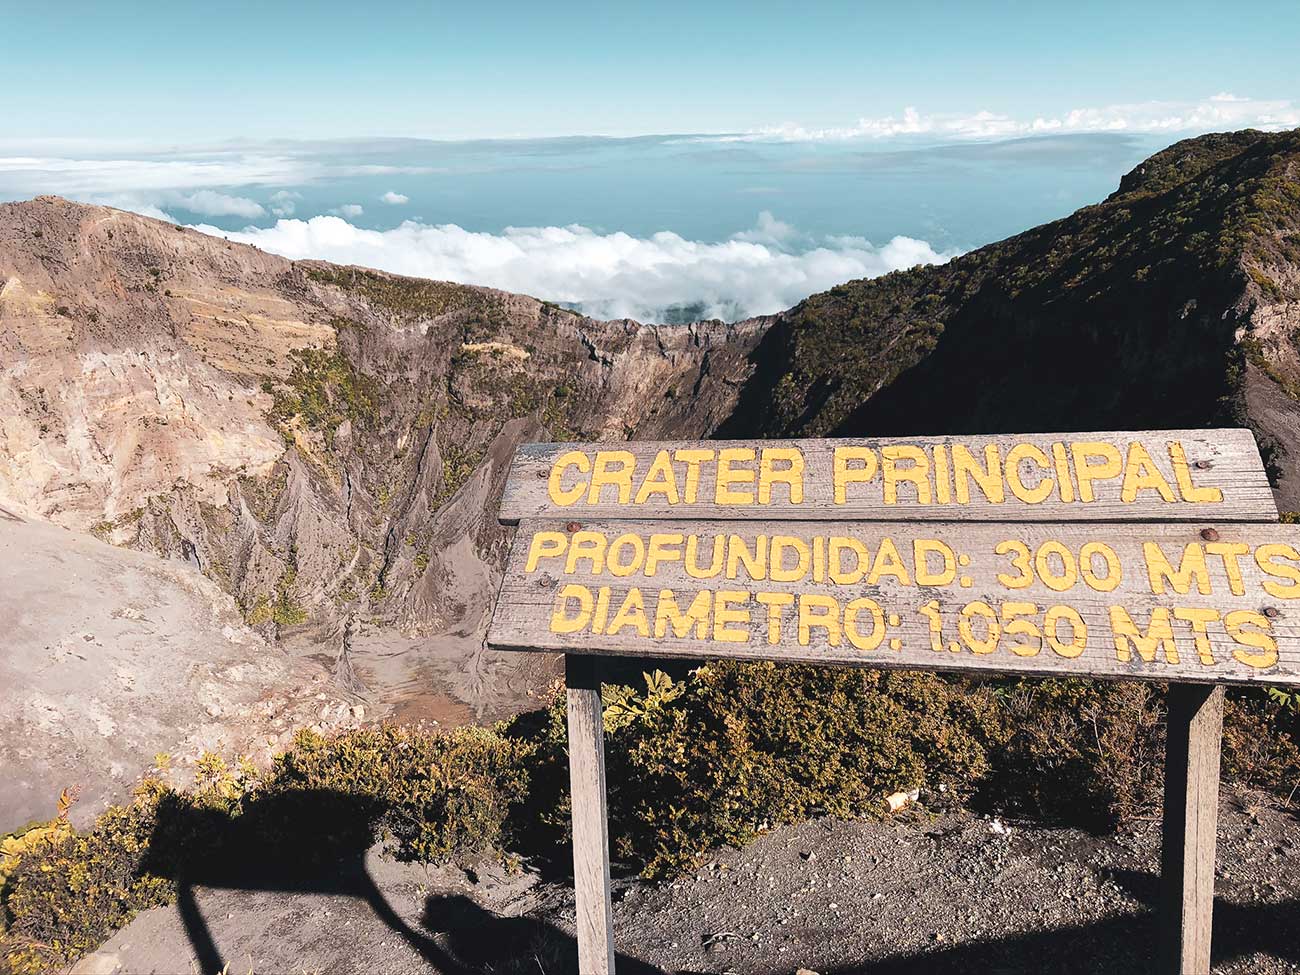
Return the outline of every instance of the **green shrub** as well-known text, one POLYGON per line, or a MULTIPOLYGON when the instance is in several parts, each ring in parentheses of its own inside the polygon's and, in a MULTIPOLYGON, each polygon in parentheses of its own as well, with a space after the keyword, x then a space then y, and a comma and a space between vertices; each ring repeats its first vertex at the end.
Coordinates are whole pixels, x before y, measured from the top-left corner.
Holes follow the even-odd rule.
POLYGON ((510 809, 521 800, 529 745, 480 728, 465 728, 441 735, 384 726, 328 736, 302 731, 265 778, 244 762, 233 770, 214 755, 199 759, 194 791, 180 793, 148 780, 132 805, 109 808, 84 835, 65 827, 43 830, 40 842, 5 845, 7 878, 3 891, 4 928, 0 931, 0 971, 41 972, 57 968, 97 946, 141 910, 171 902, 179 879, 220 883, 252 874, 296 876, 319 866, 335 867, 345 857, 360 857, 377 838, 398 858, 431 863, 463 861, 505 849, 510 809))
POLYGON ((1300 785, 1300 718, 1294 693, 1269 694, 1275 689, 1251 689, 1229 691, 1226 699, 1222 758, 1224 776, 1233 781, 1274 792, 1289 799, 1300 785))
POLYGON ((989 752, 1006 736, 993 697, 981 687, 950 681, 933 674, 757 664, 720 663, 697 669, 681 685, 648 678, 645 693, 615 692, 606 718, 611 727, 609 758, 611 830, 616 853, 651 878, 682 868, 714 846, 745 843, 764 829, 822 813, 838 816, 877 815, 883 808, 883 796, 896 790, 943 783, 951 800, 966 798, 989 769, 989 752))
POLYGON ((300 732, 292 749, 279 758, 265 789, 264 801, 301 792, 341 795, 358 801, 355 826, 384 840, 387 850, 399 859, 437 864, 479 856, 488 851, 504 849, 508 841, 507 816, 523 800, 526 781, 525 767, 531 746, 480 727, 463 727, 441 735, 385 725, 328 737, 312 732, 300 732))
POLYGON ((1163 686, 1144 682, 1116 682, 1069 679, 1061 680, 1019 680, 1006 686, 1001 696, 1011 734, 994 759, 998 771, 988 790, 989 799, 997 804, 1063 822, 1103 827, 1159 807, 1163 782, 1164 730, 1163 686))
POLYGON ((1 944, 3 964, 15 973, 42 972, 55 968, 93 949, 142 910, 168 902, 175 891, 170 881, 141 869, 154 831, 159 791, 150 788, 129 806, 111 808, 101 815, 89 833, 56 835, 22 856, 5 889, 4 907, 7 923, 1 944))

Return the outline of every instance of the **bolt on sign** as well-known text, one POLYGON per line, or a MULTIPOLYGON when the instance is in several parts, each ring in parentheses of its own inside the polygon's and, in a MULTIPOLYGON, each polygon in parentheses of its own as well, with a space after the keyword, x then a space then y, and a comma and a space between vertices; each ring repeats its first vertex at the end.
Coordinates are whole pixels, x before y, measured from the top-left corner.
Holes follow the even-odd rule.
POLYGON ((612 971, 598 659, 602 655, 748 659, 965 672, 1150 679, 1171 683, 1164 875, 1167 890, 1161 971, 1208 971, 1213 848, 1223 683, 1300 684, 1300 527, 1281 526, 1254 437, 1245 429, 895 439, 525 445, 517 452, 502 500, 501 521, 518 524, 487 641, 495 648, 564 651, 568 668, 581 970, 612 971))

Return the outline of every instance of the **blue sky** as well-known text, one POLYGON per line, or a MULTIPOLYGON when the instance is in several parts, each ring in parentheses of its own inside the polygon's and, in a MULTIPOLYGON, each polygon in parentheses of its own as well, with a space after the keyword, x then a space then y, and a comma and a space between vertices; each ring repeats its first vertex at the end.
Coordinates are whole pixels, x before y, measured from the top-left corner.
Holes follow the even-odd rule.
POLYGON ((137 138, 170 142, 235 138, 407 135, 438 138, 741 131, 789 123, 808 127, 847 126, 914 106, 923 114, 992 112, 1017 118, 1055 117, 1076 108, 1200 98, 1224 91, 1256 99, 1299 98, 1300 4, 1289 2, 922 3, 624 2, 365 3, 343 2, 111 2, 6 0, 2 6, 6 53, 0 61, 0 113, 8 138, 137 138))
POLYGON ((1211 131, 1300 127, 1300 0, 1232 6, 1193 2, 1065 3, 566 3, 222 2, 0 1, 0 202, 51 193, 195 226, 293 257, 313 257, 520 291, 603 315, 663 321, 771 313, 842 281, 951 257, 1101 200, 1141 159, 1179 139, 1211 131))

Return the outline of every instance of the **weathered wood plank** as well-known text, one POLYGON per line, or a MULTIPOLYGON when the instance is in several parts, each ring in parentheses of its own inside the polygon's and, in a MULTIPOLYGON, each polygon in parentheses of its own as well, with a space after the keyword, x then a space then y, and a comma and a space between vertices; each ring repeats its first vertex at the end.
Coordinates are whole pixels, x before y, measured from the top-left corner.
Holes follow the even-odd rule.
POLYGON ((575 884, 575 926, 578 945, 579 971, 596 975, 613 975, 615 963, 610 888, 603 712, 598 658, 570 654, 566 659, 567 710, 575 884))
POLYGON ((1208 975, 1210 969, 1220 762, 1224 688, 1172 683, 1169 693, 1161 881, 1160 932, 1160 972, 1164 975, 1208 975))
POLYGON ((1300 684, 1300 527, 1279 525, 892 523, 869 522, 677 523, 527 521, 516 534, 488 638, 493 647, 671 657, 732 657, 905 668, 1244 683, 1300 684))
POLYGON ((505 523, 535 517, 698 519, 803 519, 1029 521, 1277 521, 1278 513, 1254 439, 1247 429, 912 438, 725 442, 703 441, 525 445, 516 453, 499 513, 505 523))

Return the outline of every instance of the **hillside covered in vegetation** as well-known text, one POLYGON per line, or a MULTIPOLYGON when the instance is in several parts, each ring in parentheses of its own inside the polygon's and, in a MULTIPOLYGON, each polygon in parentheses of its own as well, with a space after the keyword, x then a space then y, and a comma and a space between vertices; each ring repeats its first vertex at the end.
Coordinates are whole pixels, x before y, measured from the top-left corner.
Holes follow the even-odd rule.
POLYGON ((1249 425, 1273 461, 1284 510, 1300 508, 1300 442, 1294 428, 1300 405, 1300 134, 1246 131, 1184 140, 1150 158, 1123 178, 1117 191, 1101 203, 934 267, 922 267, 843 285, 808 299, 787 313, 768 331, 754 358, 757 368, 723 433, 739 435, 910 435, 1190 427, 1221 423, 1249 425))

